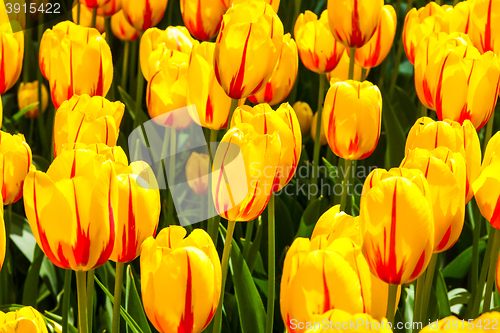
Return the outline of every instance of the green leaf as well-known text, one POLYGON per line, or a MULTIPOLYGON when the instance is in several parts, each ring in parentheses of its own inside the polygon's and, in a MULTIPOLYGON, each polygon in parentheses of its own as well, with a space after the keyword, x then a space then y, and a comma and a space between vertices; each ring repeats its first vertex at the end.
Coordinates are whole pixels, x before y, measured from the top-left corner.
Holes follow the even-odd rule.
POLYGON ((28 305, 36 308, 37 304, 38 292, 38 285, 40 272, 44 257, 43 251, 37 246, 35 246, 34 255, 34 259, 29 269, 24 285, 23 296, 22 301, 24 305, 28 305))
POLYGON ((126 292, 129 296, 125 298, 128 300, 127 308, 130 315, 137 323, 144 333, 151 333, 151 331, 143 306, 142 302, 137 290, 136 283, 131 265, 129 264, 127 267, 125 274, 126 274, 126 292))
MULTIPOLYGON (((48 322, 54 326, 55 326, 54 323, 56 323, 60 326, 62 321, 62 317, 58 315, 48 311, 45 311, 43 314, 44 319, 48 322)), ((72 324, 68 323, 68 332, 71 333, 78 333, 78 331, 72 324)))
POLYGON ((50 162, 42 156, 34 154, 32 158, 32 162, 35 166, 38 171, 42 171, 45 172, 47 171, 50 165, 50 162))
POLYGON ((399 166, 404 157, 406 137, 396 113, 388 98, 387 94, 383 94, 383 103, 382 120, 384 129, 386 136, 386 140, 387 144, 385 160, 385 168, 389 169, 393 167, 399 166))
POLYGON ((436 279, 435 289, 437 301, 439 305, 439 317, 442 318, 447 317, 451 315, 451 308, 448 296, 448 293, 445 281, 441 271, 436 269, 436 276, 435 281, 436 279))
POLYGON ((334 184, 337 184, 339 175, 337 168, 332 165, 327 159, 323 157, 323 162, 325 165, 327 169, 327 178, 331 180, 334 184))
MULTIPOLYGON (((462 279, 466 277, 471 270, 472 262, 472 246, 470 246, 460 254, 442 270, 442 274, 444 278, 462 279)), ((478 251, 479 249, 479 256, 485 250, 486 246, 486 241, 483 240, 479 242, 478 251)))
POLYGON ((326 210, 324 206, 329 204, 323 197, 320 197, 311 202, 304 212, 302 216, 301 222, 299 226, 299 229, 295 237, 302 237, 307 238, 311 237, 314 228, 321 214, 326 210))

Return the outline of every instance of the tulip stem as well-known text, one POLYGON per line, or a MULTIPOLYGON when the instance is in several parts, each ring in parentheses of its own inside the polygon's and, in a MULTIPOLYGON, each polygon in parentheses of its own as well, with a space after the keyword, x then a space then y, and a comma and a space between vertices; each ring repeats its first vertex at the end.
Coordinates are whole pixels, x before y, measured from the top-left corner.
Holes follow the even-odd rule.
MULTIPOLYGON (((319 157, 321 145, 320 141, 321 135, 322 118, 323 108, 323 104, 325 96, 324 90, 325 88, 325 75, 319 73, 319 81, 318 104, 318 114, 316 122, 316 129, 314 145, 313 158, 313 170, 311 182, 312 186, 317 186, 318 181, 319 167, 319 157)), ((313 196, 311 194, 312 200, 316 200, 318 191, 314 191, 313 196)))
POLYGON ((113 312, 112 329, 112 333, 120 333, 120 309, 121 305, 122 287, 123 281, 124 263, 117 262, 116 265, 115 283, 114 296, 113 312))
POLYGON ((105 19, 105 25, 106 41, 111 48, 111 37, 112 33, 111 28, 111 19, 112 18, 108 17, 106 18, 105 19))
POLYGON ((230 113, 228 117, 227 127, 226 128, 226 133, 231 127, 232 118, 234 113, 239 104, 240 99, 231 99, 230 113))
POLYGON ((340 206, 340 212, 345 211, 346 206, 346 202, 349 183, 352 163, 354 161, 346 159, 345 161, 344 174, 344 179, 342 183, 342 190, 340 206))
POLYGON ((493 130, 494 118, 495 112, 492 112, 490 118, 487 123, 486 131, 484 139, 483 148, 483 153, 485 152, 487 145, 492 135, 493 130))
POLYGON ((493 237, 492 255, 490 257, 488 273, 485 292, 484 301, 482 313, 489 312, 490 309, 491 299, 495 278, 496 272, 496 268, 499 254, 500 246, 500 232, 495 228, 491 228, 490 237, 493 237))
POLYGON ((274 201, 275 203, 274 193, 271 193, 270 199, 268 205, 268 293, 267 306, 266 329, 266 333, 272 333, 273 331, 274 316, 275 294, 275 281, 276 277, 275 266, 275 209, 274 201))
POLYGON ((87 313, 89 325, 89 328, 92 332, 93 311, 93 304, 94 284, 94 280, 95 270, 93 269, 88 271, 87 280, 87 305, 88 311, 87 313))
POLYGON ((218 231, 220 219, 220 216, 215 214, 212 193, 211 195, 212 188, 211 184, 212 184, 210 176, 213 164, 213 157, 214 152, 212 150, 212 144, 217 142, 218 136, 218 130, 210 129, 210 138, 208 144, 209 158, 210 160, 208 174, 209 175, 208 180, 209 184, 208 191, 208 210, 211 216, 208 221, 207 231, 211 237, 214 243, 215 247, 217 247, 218 235, 218 231))
POLYGON ((468 215, 473 225, 473 237, 472 250, 471 287, 471 294, 475 295, 478 282, 479 270, 479 265, 478 267, 479 259, 479 240, 481 232, 482 224, 482 219, 478 218, 476 219, 474 214, 472 201, 467 204, 468 215))
POLYGON ((386 316, 389 323, 394 324, 394 320, 395 314, 397 307, 397 301, 398 285, 395 285, 389 284, 388 302, 387 305, 387 312, 386 316))
MULTIPOLYGON (((140 54, 138 54, 137 59, 138 57, 137 74, 137 84, 136 101, 135 110, 134 114, 135 114, 134 124, 134 128, 138 126, 139 124, 139 113, 141 109, 142 105, 143 94, 144 86, 144 79, 143 74, 141 69, 140 54)), ((143 32, 141 32, 138 41, 139 49, 140 47, 140 42, 142 38, 143 32)))
POLYGON ((426 272, 424 271, 421 276, 417 279, 416 288, 414 296, 414 307, 413 318, 413 322, 421 322, 421 311, 422 307, 421 306, 422 302, 423 290, 424 289, 426 272))
MULTIPOLYGON (((38 118, 37 120, 40 137, 40 141, 42 146, 42 151, 44 155, 50 153, 46 150, 50 150, 47 140, 44 118, 43 109, 43 96, 42 92, 43 78, 40 68, 37 69, 38 91, 38 99, 39 103, 38 108, 38 118)), ((40 11, 39 15, 38 30, 38 35, 39 45, 44 32, 44 13, 40 11)))
POLYGON ((169 190, 170 196, 169 194, 169 199, 167 207, 167 215, 168 213, 167 222, 169 226, 175 224, 174 211, 174 205, 172 191, 175 178, 176 174, 175 172, 176 162, 176 132, 175 128, 171 127, 170 129, 171 133, 170 142, 169 165, 168 184, 169 190))
POLYGON ((80 25, 81 9, 81 4, 82 3, 78 2, 77 9, 77 25, 80 25))
POLYGON ((97 8, 93 8, 92 11, 92 15, 91 26, 92 28, 96 28, 97 14, 97 8))
POLYGON ((72 275, 73 271, 69 269, 65 271, 64 290, 62 308, 62 324, 61 322, 62 329, 62 333, 67 333, 68 331, 68 324, 69 308, 71 292, 71 285, 72 275))
POLYGON ((126 92, 127 90, 128 68, 128 67, 130 51, 130 42, 125 40, 123 61, 122 72, 121 86, 126 92))
POLYGON ((367 77, 367 72, 368 72, 367 68, 362 67, 361 80, 361 82, 365 81, 367 77))
POLYGON ((428 110, 426 106, 425 105, 421 103, 420 107, 419 118, 423 117, 427 117, 427 110, 428 110))
POLYGON ((352 80, 354 79, 354 75, 355 59, 356 48, 349 48, 349 52, 350 58, 349 65, 348 80, 352 80))
POLYGON ((457 5, 460 0, 454 0, 454 5, 453 3, 454 6, 457 5))
POLYGON ((419 312, 420 316, 419 321, 424 322, 426 321, 427 314, 427 310, 429 306, 430 295, 433 283, 434 276, 437 264, 438 253, 433 253, 425 274, 425 282, 422 297, 421 308, 419 312))
POLYGON ((214 319, 213 333, 217 333, 221 332, 222 310, 226 283, 228 271, 228 264, 231 247, 236 221, 228 221, 228 226, 225 239, 222 260, 222 276, 221 293, 219 302, 214 319))
POLYGON ((79 323, 78 328, 79 326, 79 333, 88 333, 88 331, 87 304, 86 281, 86 271, 76 271, 77 290, 78 298, 78 303, 79 323))

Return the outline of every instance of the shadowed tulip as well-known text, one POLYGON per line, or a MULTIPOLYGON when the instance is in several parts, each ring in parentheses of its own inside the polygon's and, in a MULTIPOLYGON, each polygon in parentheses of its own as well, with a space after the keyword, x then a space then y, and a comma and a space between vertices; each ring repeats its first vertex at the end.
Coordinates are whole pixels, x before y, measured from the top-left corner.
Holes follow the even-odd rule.
POLYGON ((297 119, 298 119, 302 135, 304 136, 308 134, 310 134, 309 133, 311 129, 311 124, 313 116, 313 114, 312 110, 309 105, 305 102, 304 102, 299 101, 295 102, 292 108, 295 112, 297 119))
POLYGON ((209 155, 205 154, 200 154, 194 151, 189 158, 186 164, 185 171, 189 187, 198 195, 206 195, 208 192, 208 181, 209 161, 210 163, 209 155))
MULTIPOLYGON (((92 23, 93 9, 89 7, 84 4, 81 4, 80 9, 79 25, 83 27, 90 28, 92 27, 92 23)), ((105 32, 105 21, 104 17, 97 15, 96 20, 95 27, 101 34, 105 32)), ((72 10, 72 14, 73 22, 78 22, 78 6, 74 6, 72 10)))
MULTIPOLYGON (((17 93, 19 109, 21 110, 25 108, 34 103, 39 102, 38 87, 39 85, 37 81, 27 83, 21 82, 17 93)), ((43 113, 48 108, 48 92, 46 86, 42 82, 42 100, 41 107, 43 113)), ((38 118, 38 114, 40 106, 41 105, 37 105, 24 114, 29 118, 38 118)))
POLYGON ((120 11, 121 11, 122 5, 122 0, 111 0, 106 4, 104 5, 99 7, 97 11, 97 14, 101 16, 108 17, 112 16, 120 11))
POLYGON ((110 2, 112 0, 79 0, 79 1, 81 4, 90 8, 96 8, 104 6, 110 2))
POLYGON ((157 25, 162 19, 167 6, 168 0, 122 0, 122 9, 124 12, 126 17, 130 24, 140 31, 144 31, 157 25))
POLYGON ((227 9, 226 5, 220 0, 180 0, 180 6, 181 12, 185 26, 191 33, 194 37, 200 40, 209 40, 217 35, 219 31, 223 16, 227 9))
POLYGON ((121 40, 126 41, 132 41, 138 38, 141 33, 137 30, 127 21, 123 11, 119 11, 118 13, 114 14, 111 18, 111 28, 114 35, 121 40))

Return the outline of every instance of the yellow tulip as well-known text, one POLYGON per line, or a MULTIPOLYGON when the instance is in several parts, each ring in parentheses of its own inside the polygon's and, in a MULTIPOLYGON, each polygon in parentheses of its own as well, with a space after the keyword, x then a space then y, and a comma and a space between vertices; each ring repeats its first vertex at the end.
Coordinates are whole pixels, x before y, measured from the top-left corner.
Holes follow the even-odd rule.
POLYGON ((330 332, 334 329, 339 330, 343 328, 342 332, 360 332, 367 333, 371 332, 378 333, 392 333, 391 324, 384 318, 378 321, 368 314, 359 313, 357 314, 350 314, 344 311, 336 309, 334 309, 320 315, 314 316, 311 318, 310 322, 327 323, 328 326, 320 326, 312 327, 304 332, 309 333, 325 333, 330 332), (356 323, 355 328, 351 329, 350 323, 356 323))
MULTIPOLYGON (((27 83, 21 82, 21 83, 18 89, 17 95, 19 107, 20 111, 25 108, 34 103, 39 102, 39 96, 38 91, 39 85, 37 81, 27 83)), ((41 105, 42 111, 44 113, 48 106, 48 92, 46 86, 42 82, 42 101, 41 105)), ((28 111, 24 116, 31 118, 38 118, 39 104, 28 111)))
MULTIPOLYGON (((326 73, 327 80, 330 82, 333 79, 341 81, 347 81, 349 76, 349 68, 350 58, 347 50, 344 50, 341 58, 337 66, 333 71, 326 73)), ((354 73, 353 80, 363 82, 362 72, 362 68, 359 64, 355 62, 354 69, 354 73)), ((367 77, 370 71, 370 68, 366 68, 366 75, 367 77)), ((360 50, 358 48, 357 52, 360 50)))
POLYGON ((500 132, 498 132, 490 138, 487 144, 482 164, 481 169, 482 170, 491 164, 499 160, 500 160, 500 132))
MULTIPOLYGON (((77 142, 78 143, 66 144, 62 147, 62 152, 68 151, 79 150, 88 150, 100 155, 104 156, 108 160, 126 166, 128 163, 128 158, 123 149, 119 146, 110 147, 103 143, 90 144, 88 145, 83 143, 77 142)), ((139 175, 141 173, 136 171, 135 174, 139 175)))
POLYGON ((221 140, 214 157, 212 177, 212 193, 214 200, 214 205, 219 215, 230 221, 249 221, 258 217, 264 210, 275 186, 275 177, 280 157, 281 146, 280 137, 277 132, 262 134, 255 130, 251 124, 242 123, 230 129, 221 140))
POLYGON ((329 22, 331 30, 336 39, 349 48, 359 48, 365 45, 373 36, 380 21, 384 4, 384 0, 328 0, 328 4, 329 22))
POLYGON ((360 206, 360 226, 363 237, 363 252, 373 273, 384 282, 392 284, 404 284, 412 282, 424 272, 431 258, 434 247, 434 224, 430 190, 427 182, 420 170, 400 168, 388 171, 377 169, 370 174, 365 181, 360 206))
POLYGON ((49 81, 53 104, 57 109, 65 101, 70 99, 74 95, 105 96, 110 89, 113 76, 113 66, 110 48, 100 33, 95 29, 78 26, 68 22, 63 22, 56 25, 53 31, 49 29, 45 31, 41 44, 40 65, 49 81), (45 61, 50 62, 45 65, 45 61))
MULTIPOLYGON (((275 13, 278 13, 278 11, 280 3, 281 0, 261 0, 264 1, 268 4, 271 5, 275 13)), ((246 1, 248 0, 222 0, 222 1, 228 8, 232 6, 234 4, 238 4, 246 1)))
POLYGON ((47 327, 45 323, 44 319, 40 313, 36 309, 27 306, 20 309, 16 311, 12 311, 7 313, 0 312, 0 332, 4 333, 48 333, 47 327))
POLYGON ((97 11, 97 14, 101 16, 108 17, 112 16, 121 11, 122 5, 122 0, 111 0, 106 4, 104 5, 99 7, 97 11))
POLYGON ((280 56, 283 42, 283 24, 270 5, 260 0, 249 0, 239 4, 233 5, 224 15, 220 31, 216 41, 214 57, 215 71, 217 79, 228 96, 235 99, 240 99, 253 95, 262 89, 269 80, 280 56))
POLYGON ((219 302, 221 289, 221 267, 217 251, 210 236, 203 229, 196 229, 185 238, 187 231, 179 226, 171 226, 162 230, 154 240, 152 236, 144 242, 142 247, 140 264, 141 268, 141 283, 142 297, 146 314, 157 330, 161 332, 185 332, 200 333, 210 322, 217 308, 219 302))
MULTIPOLYGON (((90 28, 92 27, 92 22, 93 8, 89 7, 84 4, 80 4, 80 10, 79 25, 83 27, 90 28)), ((95 27, 101 34, 105 32, 105 21, 104 17, 97 15, 96 20, 95 27)), ((72 10, 72 14, 73 22, 78 22, 78 6, 74 6, 72 10)))
POLYGON ((431 323, 425 327, 419 332, 423 333, 442 333, 446 332, 461 333, 479 333, 487 331, 497 328, 500 317, 499 312, 495 311, 484 313, 474 320, 470 320, 469 322, 452 315, 431 323))
POLYGON ((30 171, 24 185, 24 204, 29 223, 39 246, 51 262, 57 266, 66 269, 72 269, 76 271, 86 271, 97 268, 105 263, 111 255, 115 241, 115 223, 118 213, 117 209, 118 197, 114 164, 103 156, 89 150, 81 150, 64 151, 54 160, 46 173, 34 170, 30 171))
POLYGON ((475 47, 482 53, 490 51, 500 55, 500 24, 499 20, 500 16, 500 0, 475 0, 472 7, 470 19, 469 35, 475 47))
POLYGON ((19 78, 22 68, 24 56, 24 32, 20 32, 12 33, 12 29, 10 23, 8 22, 0 25, 0 46, 1 50, 0 57, 0 95, 12 88, 19 78))
POLYGON ((458 2, 452 9, 448 9, 445 13, 445 18, 449 23, 449 33, 458 32, 468 34, 471 25, 470 20, 471 12, 474 5, 474 1, 464 1, 462 2, 458 2))
POLYGON ((181 12, 185 26, 191 33, 197 39, 206 41, 214 37, 218 34, 221 24, 223 15, 227 11, 227 7, 222 1, 218 0, 201 1, 199 0, 180 0, 180 6, 181 12))
MULTIPOLYGON (((6 251, 6 232, 4 220, 4 210, 3 205, 1 205, 0 212, 1 215, 0 220, 0 272, 1 270, 4 262, 6 251)), ((1 314, 0 317, 1 319, 1 314)))
MULTIPOLYGON (((326 136, 325 131, 326 126, 325 125, 326 121, 324 116, 322 116, 322 124, 320 127, 320 145, 322 146, 327 144, 327 140, 326 136)), ((316 112, 313 117, 311 122, 310 133, 313 140, 316 140, 316 127, 318 115, 318 112, 316 112)))
POLYGON ((208 183, 209 161, 210 163, 209 155, 205 154, 200 154, 194 151, 189 158, 186 164, 185 171, 189 187, 198 195, 206 195, 208 192, 208 183))
POLYGON ((81 4, 90 8, 98 8, 106 5, 112 0, 79 0, 79 1, 81 4))
POLYGON ((121 40, 126 41, 132 41, 138 38, 141 33, 133 27, 126 19, 124 12, 122 10, 115 14, 111 18, 111 28, 114 35, 121 40))
POLYGON ((3 204, 6 205, 17 202, 23 195, 23 183, 30 169, 32 161, 32 152, 30 147, 26 142, 24 137, 22 134, 12 135, 6 132, 0 131, 0 173, 1 195, 3 199, 3 204))
POLYGON ((498 142, 498 135, 496 135, 495 139, 488 143, 489 150, 487 147, 483 168, 479 176, 472 185, 476 201, 482 215, 490 222, 491 226, 497 229, 500 229, 500 208, 499 201, 500 193, 499 189, 500 179, 499 177, 500 163, 494 151, 498 142))
POLYGON ((296 101, 292 107, 292 108, 295 112, 297 119, 298 119, 302 135, 306 135, 310 132, 311 128, 311 124, 313 116, 313 114, 312 110, 306 102, 296 101))
POLYGON ((54 155, 58 156, 62 149, 63 145, 78 142, 86 144, 103 143, 109 146, 115 146, 118 138, 120 124, 124 113, 125 106, 120 102, 111 102, 102 97, 91 97, 86 94, 81 96, 73 96, 70 100, 63 103, 56 113, 54 123, 53 144, 54 142, 54 155))
POLYGON ((336 205, 324 213, 318 220, 314 228, 311 239, 322 235, 326 235, 328 240, 332 240, 342 238, 349 238, 360 247, 362 244, 362 240, 359 228, 359 217, 353 217, 345 213, 340 211, 340 205, 336 205))
POLYGON ((26 0, 3 0, 5 7, 6 13, 1 16, 3 16, 0 22, 0 24, 5 22, 10 21, 10 25, 7 29, 11 31, 18 32, 26 29, 26 18, 27 16, 24 10, 24 4, 29 8, 30 2, 26 3, 26 0), (19 10, 16 10, 17 5, 19 5, 19 10), (9 9, 12 12, 8 13, 9 9))
POLYGON ((200 46, 194 48, 190 59, 187 77, 187 103, 189 112, 196 123, 203 127, 215 130, 219 130, 227 127, 228 119, 231 106, 231 100, 226 94, 218 82, 215 76, 213 56, 215 47, 214 43, 203 42, 200 46), (190 106, 194 104, 195 108, 190 106))
POLYGON ((378 87, 367 81, 361 82, 354 81, 336 82, 332 81, 325 100, 323 116, 325 120, 323 124, 325 128, 326 137, 330 147, 335 154, 340 157, 351 160, 356 159, 363 159, 371 155, 377 145, 380 134, 382 106, 382 98, 378 87))
POLYGON ((411 169, 419 169, 424 175, 428 182, 432 201, 434 221, 434 232, 435 236, 434 243, 434 252, 437 253, 445 251, 452 247, 458 239, 461 233, 463 227, 465 215, 465 194, 466 174, 465 160, 462 154, 457 152, 453 153, 449 148, 443 147, 439 147, 431 151, 417 148, 409 152, 401 164, 401 167, 411 169))
POLYGON ((254 95, 249 97, 250 101, 255 104, 262 103, 267 103, 271 105, 277 105, 287 98, 295 83, 298 71, 298 61, 297 46, 289 33, 283 36, 283 47, 277 64, 271 77, 264 88, 254 95))
POLYGON ((345 50, 345 47, 335 39, 330 29, 328 21, 328 11, 324 10, 319 19, 315 13, 308 11, 299 15, 294 27, 294 34, 300 58, 305 67, 312 71, 320 74, 333 71, 338 65, 345 50))
POLYGON ((474 127, 471 122, 467 120, 461 125, 453 121, 435 121, 431 118, 423 117, 418 119, 410 130, 407 139, 405 150, 407 155, 411 149, 420 148, 431 150, 443 146, 448 148, 453 152, 460 152, 464 156, 466 164, 466 198, 465 203, 469 202, 473 196, 472 183, 478 178, 481 167, 481 149, 478 135, 474 127))
POLYGON ((387 56, 392 47, 397 26, 397 17, 393 6, 389 5, 385 5, 382 10, 380 21, 372 38, 362 47, 355 51, 355 60, 361 67, 370 68, 380 65, 387 56))
POLYGON ((122 8, 128 21, 139 31, 144 31, 157 25, 162 19, 167 6, 168 0, 122 0, 122 8))

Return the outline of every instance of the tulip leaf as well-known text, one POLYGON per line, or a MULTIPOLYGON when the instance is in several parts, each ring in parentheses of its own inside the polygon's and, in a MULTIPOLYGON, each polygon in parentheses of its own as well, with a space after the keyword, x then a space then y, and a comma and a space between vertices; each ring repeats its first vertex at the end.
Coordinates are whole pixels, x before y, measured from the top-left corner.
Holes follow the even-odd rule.
POLYGON ((387 94, 383 94, 383 99, 382 118, 383 126, 386 136, 386 144, 387 144, 385 160, 385 168, 388 169, 399 166, 404 157, 405 149, 406 136, 403 130, 397 115, 389 99, 387 94))
POLYGON ((439 307, 439 318, 447 317, 451 315, 451 309, 449 300, 448 296, 448 292, 444 278, 440 270, 436 270, 435 286, 435 290, 438 303, 439 307))
MULTIPOLYGON (((62 321, 62 317, 51 312, 47 311, 43 312, 43 316, 46 322, 52 326, 56 326, 56 323, 59 327, 60 326, 62 321)), ((68 323, 68 332, 71 333, 78 333, 78 331, 72 324, 68 323)), ((59 331, 57 329, 53 331, 55 332, 59 331)))
POLYGON ((32 263, 29 268, 28 273, 24 285, 22 303, 29 306, 36 307, 37 303, 38 291, 38 284, 40 272, 44 258, 44 254, 42 250, 37 246, 35 246, 34 255, 34 259, 32 263))
POLYGON ((142 124, 150 120, 146 115, 142 109, 140 109, 138 115, 139 115, 139 119, 135 120, 136 116, 135 111, 136 104, 134 100, 122 87, 118 87, 119 92, 122 100, 125 105, 128 112, 134 122, 134 124, 142 124))
POLYGON ((337 168, 332 165, 327 159, 323 157, 323 162, 325 165, 327 169, 327 178, 331 180, 334 184, 337 184, 338 182, 338 176, 339 176, 337 168))
POLYGON ((137 290, 136 283, 131 265, 127 265, 126 273, 126 293, 129 295, 126 297, 127 303, 127 308, 130 315, 136 322, 141 328, 144 333, 151 333, 151 330, 143 308, 142 302, 137 290))
MULTIPOLYGON (((460 279, 464 279, 471 270, 472 260, 472 245, 465 250, 461 253, 442 270, 442 274, 444 278, 460 279)), ((486 241, 479 241, 478 251, 479 249, 479 256, 483 253, 486 247, 486 241)))
POLYGON ((48 169, 50 165, 50 163, 47 159, 42 156, 38 155, 33 155, 32 158, 32 162, 35 166, 38 171, 41 171, 46 172, 48 169))
POLYGON ((317 221, 321 215, 328 207, 328 200, 325 200, 324 197, 320 197, 311 202, 305 210, 300 223, 298 231, 295 238, 299 237, 310 238, 317 221))

